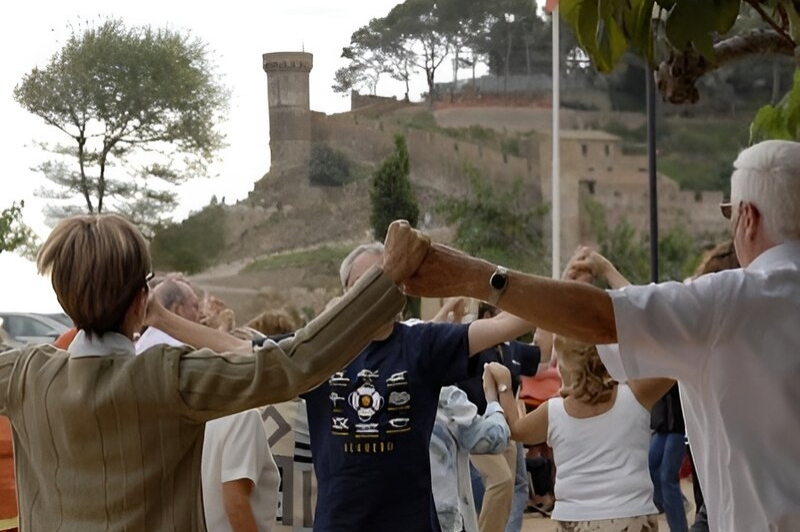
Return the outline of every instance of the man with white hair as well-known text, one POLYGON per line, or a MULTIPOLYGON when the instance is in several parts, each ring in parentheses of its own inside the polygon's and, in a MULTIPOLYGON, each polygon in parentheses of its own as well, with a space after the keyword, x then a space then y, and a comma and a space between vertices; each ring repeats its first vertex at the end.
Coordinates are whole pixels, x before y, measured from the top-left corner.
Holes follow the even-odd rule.
MULTIPOLYGON (((440 530, 432 494, 430 443, 442 388, 465 379, 469 356, 531 331, 531 324, 508 313, 503 313, 491 319, 478 320, 469 324, 424 322, 412 325, 400 322, 398 315, 373 335, 373 339, 349 365, 318 387, 302 395, 306 402, 313 460, 318 486, 318 493, 314 525, 315 532, 381 531, 386 532, 431 532, 440 530)), ((383 260, 384 248, 380 243, 358 246, 342 262, 339 278, 346 293, 368 271, 383 260)))
MULTIPOLYGON (((743 268, 702 276, 685 284, 673 282, 606 291, 581 283, 562 282, 506 270, 442 246, 433 246, 418 273, 404 284, 408 293, 433 297, 470 296, 482 299, 496 298, 498 307, 523 317, 551 332, 595 344, 618 344, 618 349, 601 345, 600 354, 611 375, 619 381, 665 376, 679 380, 688 433, 708 511, 711 531, 800 531, 800 301, 800 142, 765 141, 742 151, 733 166, 731 203, 721 205, 724 215, 730 218, 736 253, 743 268)), ((585 268, 596 268, 598 263, 587 260, 585 268)))
MULTIPOLYGON (((165 309, 194 323, 201 323, 200 300, 190 285, 180 277, 168 276, 163 279, 159 279, 157 283, 153 282, 152 297, 156 298, 165 309)), ((179 347, 184 344, 154 327, 148 327, 139 338, 136 343, 137 352, 140 353, 156 345, 167 345, 179 347)))
MULTIPOLYGON (((260 413, 254 408, 212 420, 206 423, 202 453, 202 489, 205 520, 209 532, 271 532, 274 528, 278 504, 279 471, 271 453, 267 437, 260 413)), ((164 308, 185 319, 197 323, 201 322, 200 301, 190 283, 181 277, 169 276, 159 282, 152 290, 152 295, 164 308)), ((149 327, 136 343, 137 355, 156 345, 183 346, 181 342, 154 327, 149 327)))

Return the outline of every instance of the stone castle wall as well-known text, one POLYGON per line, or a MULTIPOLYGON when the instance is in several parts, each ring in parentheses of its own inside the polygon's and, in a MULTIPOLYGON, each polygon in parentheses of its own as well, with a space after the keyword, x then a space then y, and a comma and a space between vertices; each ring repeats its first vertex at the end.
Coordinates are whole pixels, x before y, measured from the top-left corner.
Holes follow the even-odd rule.
POLYGON ((334 148, 342 151, 355 160, 372 162, 376 165, 394 150, 393 134, 405 134, 411 162, 411 178, 416 187, 422 207, 432 210, 437 199, 443 195, 461 197, 468 191, 469 181, 465 167, 467 163, 493 182, 509 187, 517 177, 530 184, 526 191, 532 201, 540 201, 538 174, 527 158, 509 156, 467 141, 457 140, 440 133, 400 127, 387 121, 362 117, 348 113, 329 116, 315 112, 312 118, 312 136, 315 142, 324 142, 334 148))

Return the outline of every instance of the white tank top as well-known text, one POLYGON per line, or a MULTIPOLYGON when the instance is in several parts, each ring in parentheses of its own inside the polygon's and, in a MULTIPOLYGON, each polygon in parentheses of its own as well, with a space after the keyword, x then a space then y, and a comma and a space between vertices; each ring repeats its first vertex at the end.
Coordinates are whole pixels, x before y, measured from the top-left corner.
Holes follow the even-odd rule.
POLYGON ((649 473, 648 458, 650 435, 650 413, 637 400, 628 386, 619 384, 614 406, 606 412, 593 417, 581 419, 572 417, 565 411, 563 397, 548 400, 548 429, 547 444, 552 448, 556 467, 555 493, 556 501, 552 519, 564 521, 585 521, 639 516, 658 513, 652 499, 653 488, 649 473))

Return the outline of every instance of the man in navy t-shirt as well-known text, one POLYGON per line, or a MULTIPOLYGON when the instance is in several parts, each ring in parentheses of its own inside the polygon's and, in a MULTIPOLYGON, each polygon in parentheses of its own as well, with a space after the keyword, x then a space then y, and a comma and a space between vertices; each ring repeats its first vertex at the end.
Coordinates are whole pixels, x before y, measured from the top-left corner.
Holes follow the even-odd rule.
MULTIPOLYGON (((318 496, 314 527, 315 532, 375 531, 423 532, 439 530, 431 490, 429 444, 437 409, 440 388, 466 378, 468 357, 498 343, 520 336, 532 328, 529 323, 508 314, 502 314, 495 318, 466 324, 424 323, 412 326, 397 322, 389 323, 350 365, 317 388, 303 395, 307 405, 313 461, 318 483, 318 496)), ((382 246, 378 243, 358 247, 343 261, 340 276, 346 290, 364 273, 382 260, 382 246)))

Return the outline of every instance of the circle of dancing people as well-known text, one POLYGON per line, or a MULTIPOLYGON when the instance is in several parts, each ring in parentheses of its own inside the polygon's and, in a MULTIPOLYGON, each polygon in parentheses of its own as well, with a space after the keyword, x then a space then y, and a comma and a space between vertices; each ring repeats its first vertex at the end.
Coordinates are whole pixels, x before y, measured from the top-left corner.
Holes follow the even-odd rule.
MULTIPOLYGON (((589 248, 578 248, 559 281, 511 270, 436 243, 401 220, 391 224, 385 242, 358 246, 340 267, 343 295, 312 321, 287 335, 269 336, 248 329, 231 334, 231 316, 203 324, 202 303, 184 279, 167 277, 154 284, 148 245, 136 227, 116 214, 67 217, 55 227, 38 253, 38 271, 50 276, 57 299, 76 327, 60 345, 29 345, 0 353, 0 414, 9 419, 0 429, 0 473, 8 472, 8 439, 13 441, 17 517, 0 514, 0 525, 25 531, 162 530, 275 530, 279 513, 285 524, 293 509, 279 506, 277 491, 296 496, 271 454, 260 408, 294 401, 306 431, 316 485, 314 531, 520 531, 526 506, 551 516, 558 531, 656 531, 662 509, 670 530, 688 530, 678 477, 688 440, 696 485, 697 525, 715 531, 800 531, 800 327, 800 143, 767 140, 742 151, 732 166, 731 201, 720 206, 730 223, 731 244, 714 251, 693 279, 632 287, 607 260, 589 248), (442 312, 429 322, 402 320, 402 312, 408 295, 443 299, 442 312), (464 297, 487 302, 500 311, 465 320, 464 297), (557 390, 544 385, 553 373, 561 380, 557 390), (538 395, 535 406, 521 407, 521 398, 538 395), (536 330, 536 345, 517 339, 536 330), (594 285, 605 278, 609 291, 594 285)), ((9 512, 9 485, 5 483, 0 511, 9 512)))

